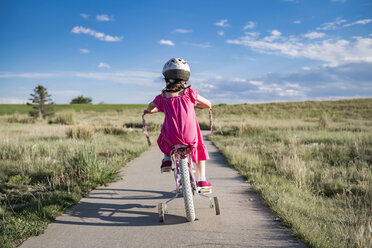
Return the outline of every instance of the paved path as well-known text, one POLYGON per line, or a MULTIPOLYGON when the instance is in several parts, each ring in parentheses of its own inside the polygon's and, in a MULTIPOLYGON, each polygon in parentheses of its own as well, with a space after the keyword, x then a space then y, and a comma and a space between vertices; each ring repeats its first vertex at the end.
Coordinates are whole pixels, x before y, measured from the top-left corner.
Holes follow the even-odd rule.
POLYGON ((171 174, 160 174, 160 163, 162 155, 156 146, 146 152, 123 168, 121 172, 123 179, 104 187, 100 187, 93 191, 76 205, 49 225, 44 234, 37 237, 33 237, 23 243, 22 248, 31 247, 39 248, 46 247, 108 247, 112 248, 117 247, 306 247, 291 236, 290 231, 277 222, 272 212, 262 205, 260 198, 252 190, 251 186, 233 169, 228 166, 211 142, 206 141, 206 145, 211 157, 207 164, 207 175, 213 185, 214 195, 218 196, 222 215, 216 216, 214 210, 209 208, 209 201, 200 197, 195 198, 196 213, 198 220, 192 223, 186 222, 182 198, 177 199, 169 205, 165 223, 158 223, 157 204, 164 201, 172 196, 169 192, 174 189, 174 180, 171 174))

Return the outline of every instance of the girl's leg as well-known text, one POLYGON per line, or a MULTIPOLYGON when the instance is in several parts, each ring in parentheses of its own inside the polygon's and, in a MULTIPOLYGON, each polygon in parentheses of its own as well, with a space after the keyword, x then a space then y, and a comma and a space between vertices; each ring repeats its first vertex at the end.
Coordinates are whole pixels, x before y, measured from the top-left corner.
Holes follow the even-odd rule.
POLYGON ((165 154, 164 155, 164 159, 169 160, 170 160, 170 157, 165 154))
POLYGON ((199 179, 204 179, 204 180, 206 179, 205 170, 205 161, 199 161, 197 164, 196 162, 197 168, 199 179))
POLYGON ((199 179, 198 177, 198 186, 202 188, 211 188, 212 186, 208 180, 206 179, 205 170, 205 161, 200 161, 196 164, 197 166, 199 179))

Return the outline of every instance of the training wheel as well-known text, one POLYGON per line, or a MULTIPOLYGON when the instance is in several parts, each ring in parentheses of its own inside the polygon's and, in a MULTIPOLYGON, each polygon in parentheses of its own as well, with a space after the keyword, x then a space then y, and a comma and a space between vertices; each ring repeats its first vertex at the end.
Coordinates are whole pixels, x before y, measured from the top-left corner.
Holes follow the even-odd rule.
POLYGON ((158 207, 159 221, 162 222, 164 222, 165 218, 165 207, 164 203, 160 203, 159 202, 158 207))
POLYGON ((216 195, 214 198, 213 196, 214 202, 214 203, 216 215, 220 215, 220 209, 218 199, 216 195))

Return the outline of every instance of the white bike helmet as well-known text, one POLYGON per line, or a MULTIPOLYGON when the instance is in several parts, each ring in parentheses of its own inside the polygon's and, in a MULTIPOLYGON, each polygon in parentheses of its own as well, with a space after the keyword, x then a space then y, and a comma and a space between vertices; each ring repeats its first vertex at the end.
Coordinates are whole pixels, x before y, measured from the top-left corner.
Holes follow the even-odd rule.
POLYGON ((190 74, 190 70, 189 66, 186 61, 180 58, 172 58, 165 64, 163 68, 163 72, 162 72, 166 80, 187 81, 189 80, 190 74))

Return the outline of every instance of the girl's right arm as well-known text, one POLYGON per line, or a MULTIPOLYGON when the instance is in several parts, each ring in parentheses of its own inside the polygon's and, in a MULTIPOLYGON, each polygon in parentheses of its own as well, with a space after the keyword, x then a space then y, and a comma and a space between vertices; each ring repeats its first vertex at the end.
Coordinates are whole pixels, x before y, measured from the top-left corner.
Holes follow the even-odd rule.
POLYGON ((157 111, 156 106, 154 102, 153 102, 149 103, 149 104, 147 108, 144 112, 145 113, 149 114, 156 113, 157 111))
POLYGON ((202 109, 205 108, 211 108, 212 105, 210 101, 203 97, 199 95, 198 95, 197 99, 197 103, 196 108, 202 109))

